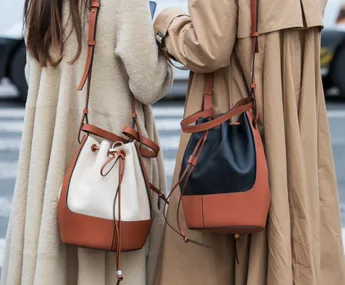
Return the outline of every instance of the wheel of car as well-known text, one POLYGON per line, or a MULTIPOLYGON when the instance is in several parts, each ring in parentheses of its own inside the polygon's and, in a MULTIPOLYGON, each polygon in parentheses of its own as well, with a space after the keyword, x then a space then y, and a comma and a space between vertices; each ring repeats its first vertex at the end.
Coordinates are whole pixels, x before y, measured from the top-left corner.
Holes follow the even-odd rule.
POLYGON ((15 53, 12 58, 10 63, 9 72, 9 77, 13 84, 15 85, 19 92, 19 99, 23 102, 25 103, 27 98, 27 94, 28 88, 25 76, 24 70, 26 62, 26 52, 25 45, 22 45, 15 53))
POLYGON ((332 63, 330 75, 331 80, 335 87, 339 89, 342 96, 345 96, 345 76, 344 78, 345 70, 345 44, 343 44, 341 48, 337 53, 332 63))

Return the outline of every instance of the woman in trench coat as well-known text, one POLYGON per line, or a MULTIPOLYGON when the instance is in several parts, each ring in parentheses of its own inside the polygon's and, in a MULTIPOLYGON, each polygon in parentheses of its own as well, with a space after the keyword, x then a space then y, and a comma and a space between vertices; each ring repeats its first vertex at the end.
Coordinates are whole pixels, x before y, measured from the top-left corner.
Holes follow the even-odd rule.
MULTIPOLYGON (((211 249, 187 243, 169 227, 165 228, 156 281, 155 285, 293 285, 312 285, 345 284, 345 268, 338 195, 327 116, 320 72, 320 33, 322 26, 322 15, 327 1, 311 0, 259 0, 259 52, 256 56, 257 105, 259 114, 258 124, 262 134, 268 163, 271 192, 271 204, 266 230, 257 234, 242 236, 237 243, 239 264, 237 264, 231 235, 184 231, 188 237, 211 246, 211 249)), ((251 35, 250 0, 189 0, 189 14, 174 8, 164 10, 158 15, 154 25, 157 40, 169 55, 191 70, 186 102, 185 117, 201 109, 204 85, 204 73, 215 72, 213 104, 218 113, 226 112, 247 93, 251 72, 251 35)), ((177 181, 182 158, 189 136, 182 133, 173 181, 177 181)), ((171 199, 168 211, 168 219, 176 227, 177 200, 180 191, 175 191, 171 199)), ((181 222, 185 221, 181 212, 181 222)))
MULTIPOLYGON (((77 86, 83 73, 87 53, 88 9, 83 13, 84 1, 89 5, 91 1, 53 0, 44 2, 33 0, 29 1, 29 15, 35 15, 26 19, 27 43, 29 48, 26 74, 29 87, 19 162, 19 168, 7 237, 7 242, 1 279, 1 285, 116 285, 116 254, 62 245, 60 238, 57 219, 58 193, 63 181, 66 169, 78 147, 78 132, 85 100, 85 91, 77 92, 77 86), (50 17, 59 13, 58 5, 61 5, 62 25, 64 33, 57 45, 49 47, 52 64, 46 64, 43 44, 38 46, 40 33, 46 42, 53 23, 57 23, 58 18, 50 17), (71 26, 78 14, 78 6, 82 26, 71 26), (71 61, 77 54, 79 44, 81 44, 81 54, 72 65, 71 61), (63 41, 64 47, 61 62, 59 48, 63 41), (46 23, 48 17, 51 25, 46 23)), ((131 93, 137 100, 137 113, 143 132, 151 139, 158 143, 157 133, 151 110, 149 106, 164 96, 172 81, 172 72, 163 55, 159 53, 153 32, 148 0, 102 0, 98 21, 95 54, 92 78, 89 120, 94 125, 120 135, 124 126, 131 124, 131 93)), ((125 278, 121 285, 152 285, 153 281, 163 228, 164 219, 153 201, 155 217, 147 245, 141 250, 122 254, 121 263, 125 278)), ((152 160, 148 170, 152 183, 164 191, 166 187, 162 156, 160 154, 157 159, 152 160)))

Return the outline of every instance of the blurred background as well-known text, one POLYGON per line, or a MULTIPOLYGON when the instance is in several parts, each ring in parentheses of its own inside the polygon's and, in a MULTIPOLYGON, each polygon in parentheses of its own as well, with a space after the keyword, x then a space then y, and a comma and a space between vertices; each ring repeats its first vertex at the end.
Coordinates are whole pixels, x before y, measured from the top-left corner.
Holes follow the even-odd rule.
MULTIPOLYGON (((24 74, 24 69, 26 58, 22 29, 23 25, 22 19, 24 0, 12 0, 6 2, 6 9, 0 9, 0 275, 6 233, 17 169, 17 164, 24 114, 25 103, 27 94, 27 86, 24 74)), ((324 17, 325 28, 322 32, 321 52, 320 57, 321 63, 320 67, 324 85, 329 121, 332 137, 334 157, 336 166, 344 237, 345 236, 345 89, 345 0, 329 0, 324 17)), ((169 93, 162 101, 156 104, 153 108, 161 138, 161 144, 164 154, 168 183, 171 184, 174 167, 174 163, 180 135, 180 129, 179 124, 183 114, 184 97, 187 88, 188 72, 175 69, 175 79, 174 84, 169 93)), ((177 6, 188 12, 188 0, 157 0, 157 13, 167 7, 177 6)))

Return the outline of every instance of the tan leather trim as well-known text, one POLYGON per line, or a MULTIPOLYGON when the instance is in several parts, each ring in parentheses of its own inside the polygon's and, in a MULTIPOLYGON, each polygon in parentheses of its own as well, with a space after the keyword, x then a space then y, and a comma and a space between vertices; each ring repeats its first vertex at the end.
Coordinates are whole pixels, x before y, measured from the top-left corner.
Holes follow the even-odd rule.
MULTIPOLYGON (((152 158, 157 157, 160 150, 159 146, 150 139, 144 136, 139 137, 139 132, 135 131, 132 127, 124 127, 123 134, 130 138, 133 138, 138 141, 142 140, 142 147, 140 147, 140 153, 143 157, 148 158, 152 158), (144 146, 148 148, 144 148, 144 146)), ((121 142, 125 143, 129 142, 129 140, 117 135, 100 128, 94 125, 83 123, 81 129, 84 133, 91 134, 103 138, 112 142, 121 142)))
MULTIPOLYGON (((80 153, 89 135, 84 135, 78 150, 69 166, 65 176, 58 205, 58 219, 60 230, 61 238, 64 243, 81 247, 85 247, 95 249, 99 249, 109 251, 115 251, 117 242, 113 242, 115 238, 114 233, 114 221, 78 214, 69 210, 67 204, 68 191, 71 178, 80 153)), ((152 219, 149 220, 130 222, 121 221, 121 237, 122 241, 121 248, 122 251, 135 250, 142 248, 145 244, 149 234, 152 222, 152 219)))
POLYGON ((100 128, 90 124, 86 124, 84 123, 82 127, 82 131, 86 132, 85 133, 94 135, 105 139, 114 142, 121 142, 126 143, 129 141, 119 136, 100 128))
POLYGON ((248 191, 239 193, 207 195, 190 195, 182 197, 183 208, 187 225, 190 229, 207 229, 216 232, 241 233, 250 233, 259 231, 265 228, 270 202, 270 190, 268 180, 268 173, 264 150, 259 131, 255 129, 252 123, 254 117, 251 111, 246 112, 252 128, 255 143, 257 164, 256 171, 256 181, 252 188, 248 191))
POLYGON ((203 209, 202 202, 203 196, 201 195, 185 195, 187 196, 182 196, 182 202, 183 210, 186 221, 188 228, 193 229, 197 228, 204 229, 205 227, 203 220, 203 209))
POLYGON ((91 69, 92 62, 95 44, 96 44, 95 37, 95 27, 97 20, 99 10, 100 6, 100 1, 98 0, 93 0, 91 4, 91 9, 89 17, 88 42, 88 47, 87 58, 82 78, 78 86, 78 90, 82 90, 85 84, 87 78, 91 69))
POLYGON ((123 134, 128 137, 136 140, 141 143, 149 149, 140 148, 140 152, 144 157, 148 158, 152 158, 157 157, 158 154, 160 150, 159 146, 150 139, 144 136, 140 135, 139 131, 137 131, 130 127, 126 126, 123 130, 123 134))
POLYGON ((193 133, 198 132, 205 131, 218 126, 234 117, 254 108, 254 104, 251 97, 246 97, 238 102, 232 109, 223 115, 216 118, 207 122, 195 125, 190 125, 197 121, 201 117, 206 117, 206 113, 211 112, 213 113, 213 108, 205 111, 200 111, 184 119, 181 123, 182 131, 186 133, 193 133))

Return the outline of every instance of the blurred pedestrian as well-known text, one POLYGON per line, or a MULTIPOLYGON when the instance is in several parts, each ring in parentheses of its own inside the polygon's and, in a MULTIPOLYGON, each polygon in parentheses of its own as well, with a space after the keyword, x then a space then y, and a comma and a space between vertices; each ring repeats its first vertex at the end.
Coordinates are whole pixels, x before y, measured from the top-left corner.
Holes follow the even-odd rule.
MULTIPOLYGON (((7 237, 7 241, 1 280, 1 285, 105 285, 116 284, 116 254, 62 245, 60 238, 57 220, 57 208, 58 194, 63 181, 66 169, 78 147, 78 132, 85 101, 85 92, 77 92, 77 87, 84 70, 88 46, 87 23, 91 1, 64 0, 26 0, 25 8, 27 56, 26 75, 29 87, 19 161, 19 167, 7 237)), ((172 82, 172 68, 168 66, 165 58, 159 51, 154 37, 148 0, 121 0, 111 1, 103 0, 99 15, 97 29, 97 47, 95 51, 89 111, 89 117, 92 123, 115 134, 121 135, 123 127, 131 124, 131 93, 136 97, 138 118, 144 135, 157 142, 157 132, 150 106, 165 95, 172 82)), ((163 219, 155 201, 152 205, 156 213, 148 244, 142 249, 138 251, 123 253, 121 260, 122 268, 127 274, 123 284, 134 285, 152 284, 162 235, 163 219)), ((166 187, 162 156, 159 154, 148 169, 151 182, 164 191, 166 187)))
MULTIPOLYGON (((231 235, 207 233, 198 231, 187 231, 181 210, 181 221, 187 237, 212 247, 206 248, 186 243, 170 228, 166 226, 156 285, 211 285, 292 285, 345 284, 345 267, 338 194, 328 122, 320 71, 320 32, 322 28, 322 16, 327 1, 311 0, 294 1, 290 0, 260 0, 258 16, 258 51, 255 64, 256 78, 256 98, 258 114, 258 125, 263 138, 268 163, 271 193, 271 206, 265 231, 250 235, 243 235, 237 242, 238 265, 231 235)), ((174 8, 164 10, 158 15, 154 25, 157 40, 168 55, 191 70, 185 115, 188 116, 201 109, 205 79, 205 73, 214 73, 214 85, 213 104, 218 114, 226 112, 246 94, 251 80, 251 59, 252 37, 257 37, 257 33, 251 34, 251 8, 255 0, 189 0, 189 14, 174 8)), ((175 170, 174 183, 178 180, 182 158, 190 136, 182 133, 175 170)), ((179 194, 177 190, 172 196, 168 211, 168 220, 176 227, 176 216, 179 194)))

